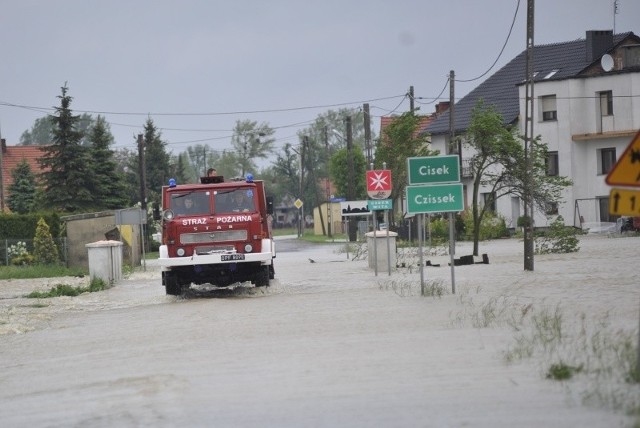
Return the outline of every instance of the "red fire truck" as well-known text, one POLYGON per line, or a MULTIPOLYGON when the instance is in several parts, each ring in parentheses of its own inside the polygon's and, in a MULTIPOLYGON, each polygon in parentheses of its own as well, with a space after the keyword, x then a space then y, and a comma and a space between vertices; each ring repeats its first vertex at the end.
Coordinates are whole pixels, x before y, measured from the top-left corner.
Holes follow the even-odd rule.
POLYGON ((173 178, 162 189, 162 244, 159 251, 159 262, 162 268, 162 281, 168 295, 181 295, 193 284, 210 284, 217 287, 224 287, 240 282, 251 281, 256 287, 269 286, 269 280, 274 278, 274 259, 276 255, 271 228, 272 200, 266 196, 263 182, 248 175, 246 179, 225 181, 223 177, 202 177, 199 184, 177 184, 173 178))

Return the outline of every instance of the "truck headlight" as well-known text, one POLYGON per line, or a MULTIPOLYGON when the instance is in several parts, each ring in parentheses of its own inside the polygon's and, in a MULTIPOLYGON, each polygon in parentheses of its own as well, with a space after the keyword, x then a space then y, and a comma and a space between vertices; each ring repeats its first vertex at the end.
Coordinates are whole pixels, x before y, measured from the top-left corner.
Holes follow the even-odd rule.
POLYGON ((253 248, 251 244, 246 244, 244 248, 245 252, 248 253, 252 252, 253 248))
POLYGON ((182 257, 183 256, 185 255, 185 249, 183 248, 178 248, 176 252, 178 256, 182 257))
POLYGON ((168 209, 163 212, 163 219, 169 221, 167 220, 172 220, 175 216, 174 212, 170 209, 168 209))

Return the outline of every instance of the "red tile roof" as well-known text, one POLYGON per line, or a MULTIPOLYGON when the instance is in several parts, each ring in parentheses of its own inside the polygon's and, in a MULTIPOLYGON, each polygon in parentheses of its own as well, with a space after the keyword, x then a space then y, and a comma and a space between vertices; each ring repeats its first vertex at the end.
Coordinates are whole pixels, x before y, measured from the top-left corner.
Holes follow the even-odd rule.
POLYGON ((38 159, 43 156, 42 146, 7 146, 2 143, 2 155, 0 169, 2 176, 2 194, 6 207, 6 200, 9 192, 9 188, 13 182, 12 172, 23 159, 28 163, 33 173, 37 176, 42 172, 38 159))
MULTIPOLYGON (((437 118, 435 113, 427 116, 418 116, 420 121, 417 127, 416 136, 428 125, 437 118)), ((385 128, 394 122, 400 116, 382 116, 380 124, 380 136, 384 137, 384 132, 385 128)))

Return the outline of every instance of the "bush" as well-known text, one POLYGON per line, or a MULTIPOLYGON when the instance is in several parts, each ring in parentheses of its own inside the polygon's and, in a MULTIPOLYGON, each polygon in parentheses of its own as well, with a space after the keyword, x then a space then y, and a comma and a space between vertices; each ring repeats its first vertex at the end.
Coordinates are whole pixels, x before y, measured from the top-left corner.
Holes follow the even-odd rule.
POLYGON ((7 250, 7 255, 9 260, 12 265, 16 266, 20 266, 33 264, 34 260, 33 256, 29 254, 26 243, 24 241, 20 241, 15 244, 8 247, 7 250))
MULTIPOLYGON (((509 236, 509 232, 507 228, 505 219, 501 216, 491 211, 486 211, 481 221, 479 238, 480 240, 497 239, 509 236)), ((473 223, 473 215, 471 210, 467 210, 462 213, 462 218, 464 222, 464 239, 471 240, 473 239, 474 228, 473 223)))
POLYGON ((40 218, 38 222, 34 239, 34 257, 37 262, 43 264, 51 264, 59 262, 58 251, 51 235, 49 227, 44 219, 45 218, 40 218))
POLYGON ((549 228, 544 234, 543 236, 535 238, 536 251, 537 254, 547 254, 554 253, 554 254, 575 252, 579 251, 579 241, 576 236, 577 232, 574 228, 565 226, 564 221, 562 216, 558 216, 551 224, 549 228))
POLYGON ((35 262, 35 259, 33 255, 26 253, 19 256, 12 257, 10 261, 12 265, 16 266, 20 266, 31 265, 35 262))
POLYGON ((443 218, 437 218, 431 221, 431 237, 437 239, 448 240, 449 236, 449 223, 447 219, 443 218))

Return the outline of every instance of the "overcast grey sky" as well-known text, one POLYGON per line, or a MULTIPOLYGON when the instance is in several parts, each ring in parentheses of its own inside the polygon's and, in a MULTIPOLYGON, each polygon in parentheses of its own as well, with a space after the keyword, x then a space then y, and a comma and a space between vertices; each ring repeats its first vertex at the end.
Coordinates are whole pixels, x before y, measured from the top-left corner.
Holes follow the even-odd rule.
MULTIPOLYGON (((233 0, 106 0, 0 0, 0 123, 2 136, 10 146, 18 143, 20 135, 59 103, 60 88, 67 82, 73 100, 71 106, 75 113, 104 114, 119 147, 135 148, 135 139, 150 114, 170 149, 176 155, 190 145, 205 144, 218 151, 230 148, 230 136, 236 120, 251 119, 277 128, 275 148, 298 143, 297 131, 328 110, 370 104, 373 130, 379 134, 379 117, 408 110, 409 104, 404 96, 412 85, 422 113, 434 112, 433 99, 442 93, 442 100, 448 100, 447 78, 450 70, 455 70, 457 79, 474 79, 492 66, 507 39, 519 0, 321 0, 233 0)), ((613 0, 535 0, 535 44, 545 44, 584 38, 587 30, 614 29, 613 0)), ((504 52, 493 69, 484 78, 468 83, 456 82, 456 98, 463 96, 525 48, 526 0, 521 0, 514 26, 504 52)), ((614 31, 639 33, 640 0, 619 0, 614 31)))

